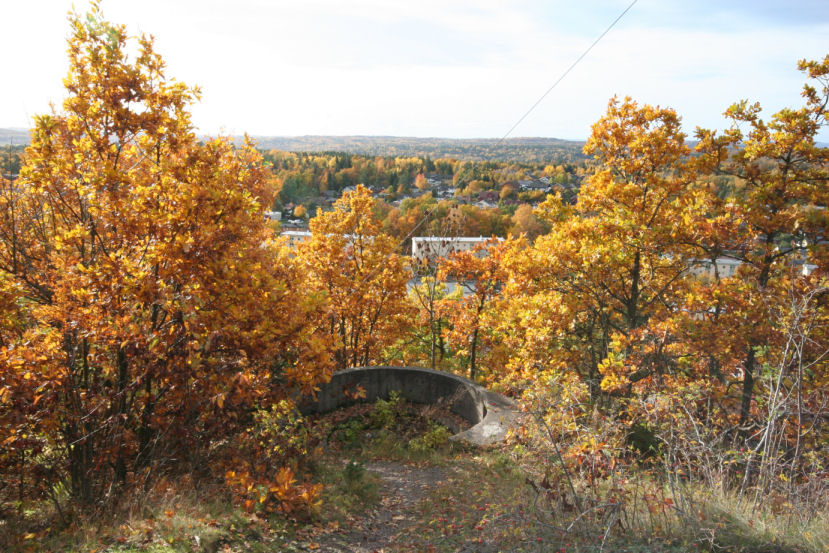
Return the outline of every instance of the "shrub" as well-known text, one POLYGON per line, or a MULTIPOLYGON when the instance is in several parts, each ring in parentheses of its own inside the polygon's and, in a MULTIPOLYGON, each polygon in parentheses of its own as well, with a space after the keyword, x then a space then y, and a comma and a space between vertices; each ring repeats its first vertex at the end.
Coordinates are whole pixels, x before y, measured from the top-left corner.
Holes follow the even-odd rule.
POLYGON ((434 422, 430 422, 430 428, 426 433, 419 437, 411 439, 408 443, 408 447, 410 451, 418 453, 425 453, 439 448, 447 443, 451 434, 449 430, 444 426, 434 422))
POLYGON ((229 449, 226 462, 225 480, 246 510, 280 511, 285 514, 308 516, 318 505, 322 485, 311 483, 308 469, 318 438, 292 403, 283 399, 269 409, 258 411, 254 417, 254 424, 239 437, 229 449))
POLYGON ((393 430, 397 425, 402 414, 404 399, 399 391, 392 391, 389 396, 389 400, 378 399, 370 416, 373 427, 383 429, 393 430))

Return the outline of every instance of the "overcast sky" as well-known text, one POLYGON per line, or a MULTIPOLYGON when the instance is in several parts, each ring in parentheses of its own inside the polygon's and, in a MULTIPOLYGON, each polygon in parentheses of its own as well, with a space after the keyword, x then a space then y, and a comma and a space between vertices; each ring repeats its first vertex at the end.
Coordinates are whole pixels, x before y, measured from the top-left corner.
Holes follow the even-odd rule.
MULTIPOLYGON (((130 34, 151 33, 168 66, 168 76, 202 88, 202 102, 193 108, 194 122, 202 132, 265 135, 382 135, 456 137, 501 137, 629 4, 631 0, 292 0, 102 0, 103 13, 109 21, 126 24, 130 34)), ((825 0, 639 0, 613 29, 511 135, 585 139, 612 95, 629 95, 641 102, 676 108, 689 134, 697 126, 724 128, 723 110, 743 97, 761 103, 769 114, 783 107, 801 105, 800 93, 804 80, 796 68, 797 59, 822 59, 829 51, 829 3, 825 0)), ((67 69, 65 41, 69 29, 66 18, 74 3, 66 0, 9 0, 0 7, 0 38, 4 50, 0 91, 0 127, 29 127, 32 115, 45 112, 63 99, 62 79, 67 69)), ((77 0, 73 5, 83 13, 88 4, 77 0)))

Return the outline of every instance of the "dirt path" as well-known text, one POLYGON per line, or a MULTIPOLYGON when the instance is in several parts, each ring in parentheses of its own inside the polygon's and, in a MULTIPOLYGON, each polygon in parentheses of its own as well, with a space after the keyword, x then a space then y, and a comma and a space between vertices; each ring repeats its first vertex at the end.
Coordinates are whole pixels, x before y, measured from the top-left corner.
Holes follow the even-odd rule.
POLYGON ((412 524, 413 520, 411 512, 425 496, 447 478, 448 472, 442 467, 421 467, 385 461, 366 462, 366 470, 377 476, 381 482, 379 504, 365 513, 359 520, 354 529, 344 530, 329 534, 321 540, 319 551, 327 553, 386 553, 397 537, 406 531, 412 524))

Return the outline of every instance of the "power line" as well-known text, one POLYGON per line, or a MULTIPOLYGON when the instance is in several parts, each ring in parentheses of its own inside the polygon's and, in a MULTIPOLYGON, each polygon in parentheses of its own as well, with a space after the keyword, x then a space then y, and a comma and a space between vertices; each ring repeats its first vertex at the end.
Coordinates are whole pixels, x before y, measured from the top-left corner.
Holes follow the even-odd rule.
POLYGON ((582 60, 598 43, 639 0, 633 0, 629 6, 618 16, 596 40, 587 48, 551 86, 522 116, 499 141, 499 143, 503 142, 515 129, 545 98, 569 73, 572 69, 576 67, 582 60))
MULTIPOLYGON (((605 30, 568 68, 553 84, 522 116, 499 141, 499 143, 503 142, 512 132, 543 100, 582 60, 604 37, 639 0, 633 0, 605 30)), ((391 251, 384 256, 383 261, 387 259, 403 245, 414 233, 437 209, 438 204, 420 219, 404 239, 399 242, 391 251)), ((355 289, 359 289, 370 278, 374 276, 379 268, 382 266, 382 262, 366 275, 360 282, 355 289)))

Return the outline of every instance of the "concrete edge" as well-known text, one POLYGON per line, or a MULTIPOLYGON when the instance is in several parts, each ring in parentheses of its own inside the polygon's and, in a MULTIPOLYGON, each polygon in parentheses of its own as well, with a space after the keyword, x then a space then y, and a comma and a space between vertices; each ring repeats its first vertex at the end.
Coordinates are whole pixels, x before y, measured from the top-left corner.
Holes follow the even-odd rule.
POLYGON ((316 395, 316 399, 312 398, 300 402, 300 410, 305 414, 327 412, 361 402, 373 402, 379 399, 387 399, 391 390, 398 390, 404 398, 415 403, 432 404, 448 401, 450 410, 471 424, 470 428, 451 437, 454 441, 469 443, 478 446, 487 446, 503 442, 509 430, 518 420, 521 414, 512 400, 500 394, 491 391, 466 378, 451 373, 419 367, 403 366, 372 366, 351 368, 336 372, 328 383, 322 385, 316 395), (366 394, 361 398, 355 398, 345 393, 360 386, 366 394))

